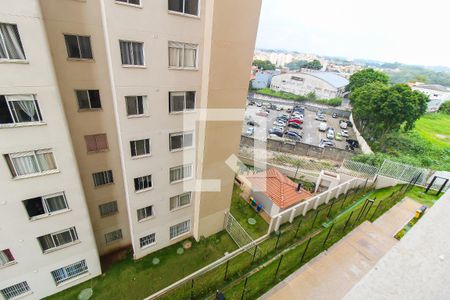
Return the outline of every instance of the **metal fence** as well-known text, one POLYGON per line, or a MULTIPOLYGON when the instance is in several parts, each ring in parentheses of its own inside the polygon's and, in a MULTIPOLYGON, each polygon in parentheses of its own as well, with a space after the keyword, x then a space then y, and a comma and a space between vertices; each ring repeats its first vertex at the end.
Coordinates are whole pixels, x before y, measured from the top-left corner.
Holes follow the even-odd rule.
MULTIPOLYGON (((226 215, 225 220, 225 228, 226 230, 233 240, 238 246, 240 248, 244 246, 253 242, 255 241, 250 237, 250 236, 229 211, 226 215)), ((249 253, 253 250, 249 249, 247 250, 249 253)))
POLYGON ((425 186, 428 178, 430 174, 429 170, 397 162, 392 161, 385 159, 378 172, 379 175, 381 175, 399 180, 406 182, 410 182, 412 180, 416 180, 416 184, 420 185, 425 186))
POLYGON ((359 162, 350 160, 344 160, 339 170, 339 172, 344 173, 351 176, 362 178, 371 178, 375 177, 378 173, 378 168, 374 166, 359 162))

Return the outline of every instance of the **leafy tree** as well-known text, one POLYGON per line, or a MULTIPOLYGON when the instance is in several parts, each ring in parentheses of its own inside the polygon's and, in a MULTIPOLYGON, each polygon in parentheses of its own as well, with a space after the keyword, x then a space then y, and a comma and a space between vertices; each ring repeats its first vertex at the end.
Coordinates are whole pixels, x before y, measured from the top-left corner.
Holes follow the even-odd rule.
POLYGON ((383 83, 379 82, 373 82, 355 89, 350 96, 352 103, 354 116, 363 134, 371 140, 381 138, 381 143, 387 133, 397 132, 402 128, 407 131, 412 129, 416 120, 420 118, 425 113, 427 105, 427 98, 424 94, 412 90, 409 86, 402 84, 398 84, 390 87, 383 83))
POLYGON ((254 60, 253 62, 253 66, 257 66, 259 69, 266 70, 275 70, 276 66, 273 64, 268 60, 254 60))
POLYGON ((314 91, 311 92, 310 92, 306 95, 306 99, 309 101, 310 101, 314 102, 317 98, 317 97, 314 91))
POLYGON ((450 101, 448 101, 444 102, 441 106, 440 105, 439 112, 445 113, 449 115, 450 115, 450 101))
POLYGON ((357 72, 352 75, 351 76, 349 81, 350 81, 349 85, 347 86, 347 90, 350 91, 354 91, 354 90, 363 86, 371 83, 378 82, 385 84, 388 84, 389 80, 389 76, 384 73, 379 71, 377 71, 371 68, 369 68, 357 72))
POLYGON ((302 67, 304 68, 316 70, 320 70, 323 67, 319 60, 314 60, 310 62, 309 62, 302 67))
POLYGON ((285 66, 291 70, 299 70, 305 66, 308 62, 304 60, 295 60, 291 62, 285 65, 285 66))

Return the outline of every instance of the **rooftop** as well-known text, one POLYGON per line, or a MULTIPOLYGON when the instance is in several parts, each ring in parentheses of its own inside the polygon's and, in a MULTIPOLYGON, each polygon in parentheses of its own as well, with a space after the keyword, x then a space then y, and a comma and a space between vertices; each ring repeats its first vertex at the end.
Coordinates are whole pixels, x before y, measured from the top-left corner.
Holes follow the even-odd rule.
POLYGON ((416 88, 426 89, 435 91, 446 92, 450 92, 450 89, 444 86, 436 84, 422 84, 418 85, 415 85, 416 88))
POLYGON ((247 176, 248 181, 252 184, 252 188, 258 191, 264 192, 279 208, 286 208, 311 197, 313 195, 302 188, 300 192, 296 192, 297 184, 295 183, 286 176, 276 169, 273 168, 253 175, 247 176))
POLYGON ((308 72, 309 75, 316 77, 325 81, 337 88, 341 88, 346 86, 349 84, 349 80, 335 73, 331 72, 323 72, 317 71, 319 72, 308 72))

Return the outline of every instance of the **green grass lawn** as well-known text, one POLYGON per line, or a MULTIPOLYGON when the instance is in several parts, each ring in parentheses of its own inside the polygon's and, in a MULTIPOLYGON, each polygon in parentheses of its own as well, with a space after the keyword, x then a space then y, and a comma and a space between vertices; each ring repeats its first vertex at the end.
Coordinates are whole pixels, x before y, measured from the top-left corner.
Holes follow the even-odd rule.
POLYGON ((125 259, 112 265, 107 272, 93 279, 49 297, 47 299, 76 299, 80 291, 84 289, 92 286, 95 295, 90 299, 133 299, 140 300, 150 295, 223 256, 225 252, 231 252, 238 248, 227 233, 224 231, 208 238, 196 243, 192 238, 192 248, 185 250, 184 254, 180 255, 175 252, 181 245, 181 243, 165 248, 136 261, 129 256, 125 259), (152 260, 156 257, 160 259, 159 265, 153 265, 152 260))
POLYGON ((434 113, 425 115, 416 122, 414 131, 418 133, 421 137, 438 147, 450 149, 450 115, 442 113, 434 113))
POLYGON ((251 206, 240 197, 241 190, 238 186, 234 185, 231 205, 230 212, 253 239, 255 239, 266 234, 268 229, 268 225, 251 206), (246 221, 250 218, 254 218, 256 221, 256 225, 251 225, 246 221))
POLYGON ((442 192, 441 192, 440 196, 436 195, 436 191, 432 190, 430 190, 426 195, 425 192, 425 188, 416 186, 415 186, 405 194, 407 196, 415 200, 423 205, 425 205, 429 207, 433 206, 436 200, 440 198, 443 194, 442 192))

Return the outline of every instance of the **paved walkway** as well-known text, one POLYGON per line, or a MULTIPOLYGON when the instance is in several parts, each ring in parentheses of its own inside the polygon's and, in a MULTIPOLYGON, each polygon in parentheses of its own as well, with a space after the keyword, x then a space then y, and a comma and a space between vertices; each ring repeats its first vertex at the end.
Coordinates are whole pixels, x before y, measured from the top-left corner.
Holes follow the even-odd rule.
POLYGON ((329 249, 312 260, 280 283, 264 295, 260 299, 341 299, 397 242, 393 237, 414 215, 420 204, 408 198, 406 198, 372 223, 366 221, 356 228, 344 238, 329 249))

